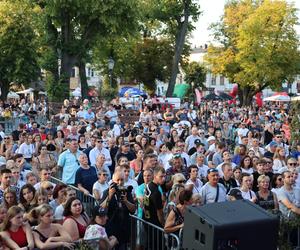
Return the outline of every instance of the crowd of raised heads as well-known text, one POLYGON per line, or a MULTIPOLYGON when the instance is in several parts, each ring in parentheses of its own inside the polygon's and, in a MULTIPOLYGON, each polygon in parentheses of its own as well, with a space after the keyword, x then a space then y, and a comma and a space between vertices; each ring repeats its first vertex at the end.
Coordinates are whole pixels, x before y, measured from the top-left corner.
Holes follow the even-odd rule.
MULTIPOLYGON (((100 249, 125 249, 130 239, 131 214, 164 229, 165 233, 179 234, 184 225, 184 216, 187 206, 201 206, 211 203, 244 199, 254 203, 271 213, 275 213, 287 219, 300 214, 300 144, 291 144, 291 134, 289 105, 267 103, 262 107, 255 106, 244 108, 225 102, 205 102, 195 106, 185 101, 178 109, 166 101, 162 103, 155 97, 145 99, 140 98, 132 102, 116 98, 109 103, 101 102, 93 103, 87 99, 82 102, 78 99, 66 100, 57 112, 49 113, 46 101, 14 101, 0 102, 0 112, 4 122, 13 117, 22 115, 22 121, 15 130, 9 132, 0 124, 0 204, 1 241, 2 249, 53 249, 57 248, 72 249, 83 239, 99 239, 100 249), (88 214, 78 194, 78 190, 85 196, 94 198, 92 212, 88 214), (134 113, 137 120, 127 120, 122 116, 123 112, 134 113), (49 115, 45 123, 39 122, 39 116, 49 115)), ((143 249, 143 236, 137 240, 138 249, 143 249)), ((145 228, 138 226, 137 231, 141 236, 145 228)))

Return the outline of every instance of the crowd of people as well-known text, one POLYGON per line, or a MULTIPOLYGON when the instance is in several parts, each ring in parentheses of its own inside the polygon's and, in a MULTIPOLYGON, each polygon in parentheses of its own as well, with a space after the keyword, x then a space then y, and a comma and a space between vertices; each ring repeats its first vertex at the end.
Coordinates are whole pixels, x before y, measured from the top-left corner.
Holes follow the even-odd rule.
MULTIPOLYGON (((177 111, 169 102, 160 103, 154 98, 140 99, 133 103, 121 103, 118 97, 109 103, 99 102, 95 106, 88 99, 81 102, 77 99, 65 101, 59 111, 51 114, 45 124, 37 123, 37 116, 47 114, 47 103, 37 103, 23 99, 19 101, 0 102, 0 110, 2 117, 9 118, 20 113, 26 118, 23 123, 19 123, 17 129, 8 133, 0 124, 0 233, 2 249, 74 249, 81 240, 99 239, 100 249, 126 249, 131 236, 130 226, 132 222, 130 214, 164 229, 165 233, 173 233, 179 235, 184 226, 184 216, 187 206, 200 206, 216 202, 228 202, 241 199, 249 200, 264 209, 288 219, 300 214, 300 142, 292 149, 289 108, 288 104, 267 104, 262 107, 253 106, 245 108, 219 101, 208 101, 195 106, 185 101, 177 111), (86 214, 82 201, 77 197, 73 186, 77 187, 85 196, 93 196, 96 204, 91 214, 86 214), (131 108, 140 115, 136 121, 130 122, 122 119, 120 113, 131 108), (53 175, 62 181, 56 185, 52 180, 53 175)), ((152 238, 147 229, 137 223, 136 249, 142 249, 152 238), (148 237, 142 237, 148 233, 148 237)))

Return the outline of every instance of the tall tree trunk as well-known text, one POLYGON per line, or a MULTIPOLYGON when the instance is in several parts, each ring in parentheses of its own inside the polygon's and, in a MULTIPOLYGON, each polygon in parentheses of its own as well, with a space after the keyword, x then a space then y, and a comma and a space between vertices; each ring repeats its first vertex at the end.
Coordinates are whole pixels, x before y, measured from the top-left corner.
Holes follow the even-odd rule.
POLYGON ((239 86, 238 91, 238 95, 240 103, 240 106, 247 107, 252 105, 252 101, 254 96, 256 93, 254 89, 249 86, 247 86, 243 87, 239 86))
POLYGON ((88 98, 88 86, 86 74, 86 65, 84 61, 82 60, 81 59, 78 65, 79 69, 79 75, 80 79, 81 87, 82 98, 84 99, 88 98))
POLYGON ((8 82, 0 81, 1 94, 0 99, 4 101, 7 99, 7 95, 9 91, 9 84, 8 82))
POLYGON ((190 0, 185 0, 184 3, 184 20, 182 23, 179 19, 178 22, 178 31, 176 37, 175 47, 175 51, 172 64, 172 69, 168 87, 166 94, 167 97, 172 97, 174 90, 177 76, 178 72, 178 68, 179 60, 180 60, 184 45, 187 32, 188 26, 189 21, 188 20, 190 13, 190 0))
POLYGON ((62 18, 62 24, 61 31, 62 35, 61 54, 61 63, 60 78, 61 82, 65 87, 64 86, 64 91, 63 95, 65 99, 69 97, 70 84, 70 80, 72 69, 75 64, 76 61, 75 56, 70 53, 70 48, 73 38, 71 23, 71 19, 68 13, 66 13, 63 9, 62 18))

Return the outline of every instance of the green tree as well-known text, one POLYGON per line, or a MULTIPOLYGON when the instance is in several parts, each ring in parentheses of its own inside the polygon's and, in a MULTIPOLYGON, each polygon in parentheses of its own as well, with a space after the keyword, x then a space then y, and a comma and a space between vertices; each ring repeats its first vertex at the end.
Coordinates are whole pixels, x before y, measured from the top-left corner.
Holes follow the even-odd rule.
POLYGON ((200 14, 200 8, 197 1, 189 0, 155 0, 154 3, 155 7, 154 16, 165 25, 164 31, 174 42, 174 48, 172 65, 170 78, 169 79, 169 83, 166 95, 172 97, 175 85, 178 72, 178 65, 182 58, 182 54, 186 43, 186 39, 190 33, 195 27, 191 24, 197 20, 200 14))
MULTIPOLYGON (((44 0, 36 2, 43 10, 46 32, 48 38, 45 45, 50 53, 60 59, 61 64, 60 67, 59 80, 65 87, 64 96, 67 97, 69 89, 69 81, 73 67, 78 65, 80 73, 83 98, 87 96, 87 80, 84 73, 86 63, 90 60, 90 52, 100 37, 108 37, 114 34, 124 35, 126 32, 130 32, 135 29, 137 22, 138 9, 135 8, 138 6, 138 0, 129 0, 123 1, 119 0, 103 1, 99 1, 95 0, 89 1, 76 0, 72 1, 64 0, 44 0)), ((54 61, 51 67, 52 75, 57 76, 54 61)))
POLYGON ((185 73, 185 81, 192 86, 193 94, 195 88, 205 89, 205 85, 204 84, 206 80, 206 76, 207 70, 205 66, 204 65, 197 62, 191 62, 183 68, 185 73))
POLYGON ((229 78, 231 82, 237 83, 239 87, 238 93, 241 104, 247 106, 251 105, 253 95, 267 87, 274 89, 281 87, 282 83, 286 81, 291 82, 293 78, 299 71, 299 63, 300 57, 298 49, 299 41, 294 28, 298 21, 296 10, 293 5, 281 0, 272 1, 268 0, 265 1, 237 0, 228 2, 225 8, 225 12, 220 23, 214 26, 215 38, 223 46, 209 46, 207 60, 212 66, 213 73, 219 73, 224 75, 229 78))
POLYGON ((31 17, 36 13, 23 1, 4 1, 0 1, 0 84, 2 92, 1 98, 5 100, 9 89, 9 85, 12 81, 18 84, 28 85, 32 82, 38 79, 40 72, 37 60, 38 56, 37 51, 36 35, 31 17))

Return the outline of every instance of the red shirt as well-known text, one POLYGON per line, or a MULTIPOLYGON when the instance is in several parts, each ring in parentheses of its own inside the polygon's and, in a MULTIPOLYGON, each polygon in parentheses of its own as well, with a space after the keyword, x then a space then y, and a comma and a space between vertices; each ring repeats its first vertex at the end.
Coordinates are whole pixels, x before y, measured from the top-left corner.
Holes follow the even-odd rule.
POLYGON ((22 226, 20 227, 19 227, 18 231, 14 232, 10 230, 8 230, 8 232, 12 240, 21 248, 27 246, 28 244, 25 231, 24 230, 22 226))

